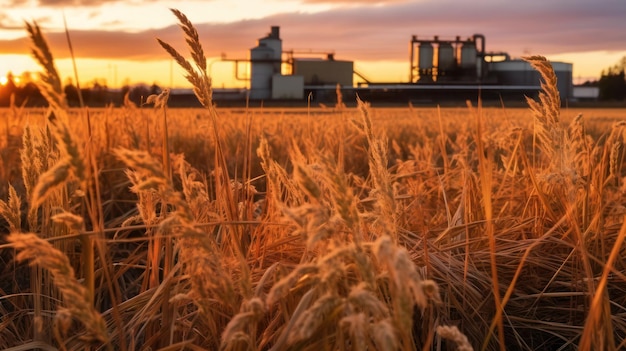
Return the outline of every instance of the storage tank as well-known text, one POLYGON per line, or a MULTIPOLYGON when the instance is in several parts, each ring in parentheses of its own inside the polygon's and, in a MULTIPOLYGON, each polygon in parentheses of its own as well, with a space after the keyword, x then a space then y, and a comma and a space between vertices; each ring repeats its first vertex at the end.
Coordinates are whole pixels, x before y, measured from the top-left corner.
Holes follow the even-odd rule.
POLYGON ((433 64, 434 50, 432 44, 428 42, 423 42, 419 44, 418 59, 418 66, 420 78, 420 81, 427 80, 432 80, 432 72, 433 64))
POLYGON ((460 67, 464 69, 475 69, 477 60, 477 50, 476 45, 474 41, 468 39, 468 40, 463 43, 461 48, 460 61, 460 67))
POLYGON ((455 63, 454 50, 452 44, 448 42, 443 42, 439 44, 438 51, 438 75, 444 75, 455 67, 455 63))

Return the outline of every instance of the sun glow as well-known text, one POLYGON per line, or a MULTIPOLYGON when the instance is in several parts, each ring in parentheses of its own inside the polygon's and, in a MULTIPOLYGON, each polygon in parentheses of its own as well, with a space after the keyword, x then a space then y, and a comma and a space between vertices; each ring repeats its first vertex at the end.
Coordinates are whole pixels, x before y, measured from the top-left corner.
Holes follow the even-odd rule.
MULTIPOLYGON (((9 76, 0 76, 0 85, 5 86, 9 81, 9 76)), ((22 79, 19 77, 14 76, 10 79, 12 80, 14 84, 18 85, 21 83, 22 79)))

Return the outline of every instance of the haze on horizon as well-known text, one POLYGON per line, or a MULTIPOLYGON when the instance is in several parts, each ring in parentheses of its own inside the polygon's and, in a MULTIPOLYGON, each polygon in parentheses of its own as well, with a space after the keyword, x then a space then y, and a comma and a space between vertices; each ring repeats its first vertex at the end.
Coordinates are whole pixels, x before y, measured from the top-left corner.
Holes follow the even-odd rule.
POLYGON ((487 51, 504 51, 515 57, 530 54, 541 54, 551 60, 573 63, 575 81, 599 79, 601 71, 615 64, 626 55, 626 1, 555 0, 549 1, 479 0, 471 2, 463 0, 277 0, 263 1, 189 0, 177 1, 155 0, 1 0, 6 10, 0 13, 0 77, 10 71, 17 77, 24 71, 40 71, 31 57, 24 21, 37 21, 49 42, 60 73, 64 78, 73 77, 63 25, 63 15, 67 21, 76 57, 81 85, 98 80, 112 87, 142 82, 177 87, 188 86, 181 72, 157 43, 156 36, 185 52, 183 36, 168 8, 176 8, 185 14, 197 28, 207 56, 216 87, 244 87, 248 83, 234 80, 234 64, 219 61, 219 57, 246 59, 259 38, 264 37, 272 25, 280 26, 284 49, 335 53, 337 59, 355 61, 355 68, 373 81, 408 81, 408 44, 412 35, 431 38, 436 35, 442 38, 468 37, 476 33, 485 34, 487 51))

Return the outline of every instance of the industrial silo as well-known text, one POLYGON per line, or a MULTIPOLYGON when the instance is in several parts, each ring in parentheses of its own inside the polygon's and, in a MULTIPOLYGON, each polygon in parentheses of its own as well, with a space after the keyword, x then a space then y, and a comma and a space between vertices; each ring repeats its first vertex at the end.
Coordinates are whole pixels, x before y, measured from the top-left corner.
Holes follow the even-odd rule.
POLYGON ((433 62, 434 52, 433 45, 428 42, 422 42, 419 46, 418 57, 419 81, 424 82, 432 81, 432 76, 433 62))
POLYGON ((271 96, 271 85, 272 77, 275 73, 273 61, 274 50, 260 43, 258 47, 252 48, 250 52, 251 66, 250 89, 250 99, 269 99, 271 96))
POLYGON ((474 79, 478 77, 477 71, 478 59, 477 51, 476 42, 471 39, 467 39, 467 40, 463 42, 460 48, 459 63, 462 75, 470 79, 474 79))
MULTIPOLYGON (((280 38, 280 30, 278 26, 272 26, 271 31, 266 37, 259 39, 259 44, 263 44, 268 47, 272 49, 274 53, 273 59, 281 61, 282 55, 282 41, 280 38)), ((277 70, 280 70, 280 62, 278 62, 277 70)), ((279 73, 281 72, 276 72, 279 73)))
POLYGON ((270 33, 265 37, 258 40, 258 45, 250 50, 251 71, 250 84, 250 99, 267 99, 271 98, 272 92, 272 76, 281 73, 282 55, 282 41, 279 36, 279 27, 273 26, 270 33))
POLYGON ((438 59, 437 72, 438 80, 442 77, 444 77, 454 70, 456 65, 454 52, 454 48, 450 42, 440 42, 438 48, 438 59))

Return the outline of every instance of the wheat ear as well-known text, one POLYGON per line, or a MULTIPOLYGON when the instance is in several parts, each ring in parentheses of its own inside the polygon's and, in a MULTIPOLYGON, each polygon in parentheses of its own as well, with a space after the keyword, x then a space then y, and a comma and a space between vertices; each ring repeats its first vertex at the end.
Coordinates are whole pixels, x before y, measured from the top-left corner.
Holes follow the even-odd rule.
POLYGON ((84 324, 87 330, 87 336, 92 340, 96 340, 102 342, 108 342, 108 334, 105 321, 102 317, 93 307, 90 303, 89 293, 85 287, 76 280, 74 272, 68 258, 62 252, 55 248, 47 241, 32 233, 12 233, 6 238, 19 252, 16 258, 20 261, 29 260, 31 265, 38 265, 52 273, 54 285, 58 288, 71 315, 84 324))
POLYGON ((539 146, 542 150, 552 161, 553 168, 562 169, 563 167, 565 136, 564 129, 560 124, 560 108, 561 102, 559 93, 557 87, 557 78, 552 66, 548 60, 542 56, 528 56, 523 58, 526 61, 535 69, 539 72, 542 78, 541 85, 541 92, 539 92, 538 101, 528 97, 526 99, 535 119, 537 129, 535 134, 538 138, 540 143, 539 146))
POLYGON ((9 184, 9 197, 7 202, 0 200, 0 215, 5 218, 9 225, 10 232, 19 232, 21 229, 21 200, 19 196, 11 184, 9 184))
POLYGON ((53 57, 48 45, 37 23, 36 22, 30 23, 26 22, 26 28, 32 42, 32 55, 43 68, 45 72, 40 75, 40 80, 36 81, 41 92, 52 107, 61 109, 66 107, 66 102, 62 87, 61 79, 55 66, 53 57))
POLYGON ((455 326, 438 326, 436 329, 437 334, 443 338, 455 342, 457 346, 457 351, 473 351, 473 348, 469 342, 468 338, 455 326))
POLYGON ((158 43, 166 50, 187 73, 185 77, 192 85, 194 93, 202 105, 208 109, 213 108, 212 93, 212 82, 207 73, 207 61, 196 29, 186 16, 178 10, 174 9, 170 9, 179 21, 179 25, 185 34, 185 39, 193 60, 195 64, 195 68, 175 49, 170 45, 157 38, 158 43))

